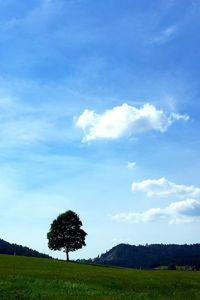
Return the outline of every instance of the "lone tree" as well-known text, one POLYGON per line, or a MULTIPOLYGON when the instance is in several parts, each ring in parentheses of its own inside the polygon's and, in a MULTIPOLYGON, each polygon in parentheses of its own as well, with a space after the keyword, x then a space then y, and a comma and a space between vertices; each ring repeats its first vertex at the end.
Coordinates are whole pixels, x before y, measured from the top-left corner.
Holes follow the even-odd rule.
POLYGON ((59 250, 64 249, 64 252, 66 252, 66 260, 69 261, 69 252, 77 250, 81 248, 86 245, 85 242, 85 238, 87 234, 82 228, 81 230, 82 223, 78 215, 74 212, 70 210, 69 210, 62 214, 61 214, 52 222, 51 227, 48 233, 47 232, 48 243, 48 247, 52 250, 59 250))

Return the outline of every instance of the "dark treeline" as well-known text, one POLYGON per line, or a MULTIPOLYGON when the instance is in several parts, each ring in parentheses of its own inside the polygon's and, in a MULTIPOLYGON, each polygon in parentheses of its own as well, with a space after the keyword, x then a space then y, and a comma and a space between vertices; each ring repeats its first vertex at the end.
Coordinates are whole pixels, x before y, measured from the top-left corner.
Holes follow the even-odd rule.
POLYGON ((142 245, 137 246, 126 244, 119 244, 100 256, 94 259, 87 261, 92 263, 125 267, 133 268, 152 269, 163 266, 167 266, 170 268, 177 266, 191 266, 192 268, 199 269, 200 267, 200 244, 186 245, 181 245, 171 244, 167 245, 163 244, 154 244, 142 246, 142 245))
POLYGON ((20 246, 22 245, 12 244, 1 239, 0 240, 0 254, 16 255, 23 256, 38 257, 45 258, 49 258, 51 257, 45 254, 39 253, 38 251, 30 249, 31 248, 20 246))

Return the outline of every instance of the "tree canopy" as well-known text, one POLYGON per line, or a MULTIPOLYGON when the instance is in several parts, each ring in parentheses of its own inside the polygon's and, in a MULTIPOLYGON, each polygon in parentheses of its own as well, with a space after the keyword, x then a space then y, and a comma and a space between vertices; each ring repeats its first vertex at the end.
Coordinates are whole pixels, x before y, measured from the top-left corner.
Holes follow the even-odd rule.
POLYGON ((61 250, 63 249, 66 254, 66 258, 68 262, 69 260, 69 252, 77 250, 81 248, 86 245, 85 242, 85 238, 87 234, 82 228, 81 230, 82 224, 82 223, 78 215, 74 212, 70 210, 69 210, 64 213, 59 215, 52 223, 49 231, 47 234, 48 241, 48 245, 51 250, 61 250))

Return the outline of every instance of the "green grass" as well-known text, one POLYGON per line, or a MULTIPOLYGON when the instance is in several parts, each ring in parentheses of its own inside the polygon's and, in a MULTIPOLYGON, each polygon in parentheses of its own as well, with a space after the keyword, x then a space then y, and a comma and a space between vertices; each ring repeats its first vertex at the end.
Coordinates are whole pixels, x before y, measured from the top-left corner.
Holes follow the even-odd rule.
POLYGON ((60 299, 77 300, 89 299, 93 300, 97 299, 102 300, 125 300, 136 299, 140 300, 153 299, 151 300, 162 299, 167 300, 172 299, 189 300, 200 299, 200 272, 193 272, 158 270, 152 270, 148 271, 142 270, 135 270, 119 268, 113 268, 64 262, 55 260, 1 255, 0 256, 0 299, 10 300, 9 299, 54 300, 60 299))

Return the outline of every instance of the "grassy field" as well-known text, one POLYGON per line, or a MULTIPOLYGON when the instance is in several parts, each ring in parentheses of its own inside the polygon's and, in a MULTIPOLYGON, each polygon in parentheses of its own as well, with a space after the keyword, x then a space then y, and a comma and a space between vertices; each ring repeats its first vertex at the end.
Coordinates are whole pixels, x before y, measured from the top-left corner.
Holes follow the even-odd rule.
POLYGON ((43 299, 47 300, 66 299, 74 299, 79 300, 88 299, 111 300, 150 299, 154 300, 159 299, 172 299, 189 300, 200 299, 200 272, 195 272, 153 270, 152 271, 136 270, 87 265, 75 263, 70 263, 54 260, 23 257, 0 255, 0 299, 10 300, 11 299, 33 299, 38 300, 43 299))

